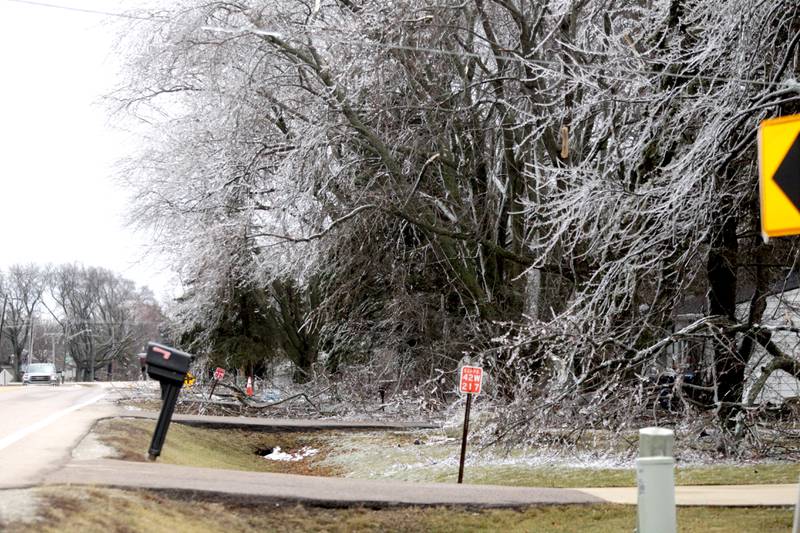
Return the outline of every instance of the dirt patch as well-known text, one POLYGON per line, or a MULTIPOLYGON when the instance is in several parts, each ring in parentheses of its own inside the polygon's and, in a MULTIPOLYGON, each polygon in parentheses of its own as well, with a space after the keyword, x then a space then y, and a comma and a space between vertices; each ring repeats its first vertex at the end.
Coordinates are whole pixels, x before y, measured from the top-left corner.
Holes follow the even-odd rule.
POLYGON ((80 460, 89 460, 107 458, 119 458, 115 449, 103 443, 95 433, 89 433, 72 452, 73 459, 80 460))

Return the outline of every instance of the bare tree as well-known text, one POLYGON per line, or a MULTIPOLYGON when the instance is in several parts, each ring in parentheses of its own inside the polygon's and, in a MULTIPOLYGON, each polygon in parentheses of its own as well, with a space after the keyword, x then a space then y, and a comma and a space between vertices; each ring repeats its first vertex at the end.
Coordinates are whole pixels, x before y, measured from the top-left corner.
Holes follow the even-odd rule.
POLYGON ((26 265, 14 265, 9 268, 5 277, 3 291, 4 299, 7 303, 5 319, 5 332, 10 341, 14 360, 14 366, 17 379, 21 379, 22 373, 21 369, 22 365, 23 353, 29 349, 30 339, 33 333, 34 323, 44 289, 44 278, 42 270, 37 265, 30 264, 26 265))
MULTIPOLYGON (((136 322, 136 307, 139 301, 132 282, 103 269, 73 265, 63 265, 52 269, 49 278, 49 298, 56 304, 50 313, 60 326, 71 356, 77 365, 79 379, 93 381, 98 370, 116 361, 128 364, 143 343, 136 322)), ((110 380, 111 371, 109 367, 108 375, 110 380)))

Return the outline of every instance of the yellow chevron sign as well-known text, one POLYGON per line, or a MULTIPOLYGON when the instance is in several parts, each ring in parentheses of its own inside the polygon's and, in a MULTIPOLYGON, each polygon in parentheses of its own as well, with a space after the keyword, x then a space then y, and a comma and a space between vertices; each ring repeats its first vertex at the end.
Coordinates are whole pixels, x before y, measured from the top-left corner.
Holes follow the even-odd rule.
POLYGON ((761 226, 763 238, 784 236, 800 234, 800 114, 763 121, 760 125, 758 137, 761 226))

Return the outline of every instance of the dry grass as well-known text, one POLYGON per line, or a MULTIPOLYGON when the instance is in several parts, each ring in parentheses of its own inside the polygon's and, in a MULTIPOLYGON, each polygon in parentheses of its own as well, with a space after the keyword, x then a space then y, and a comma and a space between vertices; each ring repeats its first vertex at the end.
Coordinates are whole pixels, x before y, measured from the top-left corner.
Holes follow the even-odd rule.
MULTIPOLYGON (((44 504, 41 520, 33 524, 8 524, 4 530, 12 533, 49 532, 155 532, 186 533, 264 531, 295 532, 318 531, 332 532, 411 531, 447 532, 456 531, 492 531, 560 533, 590 531, 594 533, 629 532, 634 529, 636 507, 611 505, 538 507, 521 510, 470 510, 438 507, 434 508, 403 507, 377 510, 364 508, 332 509, 265 503, 247 505, 204 499, 190 499, 150 492, 68 487, 49 487, 40 491, 44 504)), ((792 511, 787 508, 679 508, 678 513, 679 531, 686 533, 756 532, 760 533, 785 532, 791 527, 792 511)))
MULTIPOLYGON (((180 465, 264 472, 273 472, 312 475, 336 475, 335 467, 318 464, 326 457, 329 449, 319 439, 325 434, 303 433, 278 433, 256 432, 233 429, 212 429, 192 427, 172 422, 159 461, 180 465), (295 462, 274 461, 265 459, 257 454, 258 450, 263 452, 277 446, 288 453, 308 446, 319 450, 317 455, 295 462)), ((116 450, 119 458, 127 460, 144 461, 155 426, 155 421, 134 419, 111 419, 99 422, 94 431, 100 441, 116 450)))

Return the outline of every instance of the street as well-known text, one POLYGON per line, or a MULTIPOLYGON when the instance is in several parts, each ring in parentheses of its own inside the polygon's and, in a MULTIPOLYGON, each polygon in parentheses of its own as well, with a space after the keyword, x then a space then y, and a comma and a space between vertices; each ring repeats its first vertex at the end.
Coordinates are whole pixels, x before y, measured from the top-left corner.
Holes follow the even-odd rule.
POLYGON ((0 489, 31 486, 40 482, 46 474, 60 467, 69 460, 71 451, 89 430, 96 419, 112 407, 103 401, 107 394, 107 389, 99 385, 32 386, 0 387, 0 450, 4 455, 4 465, 0 472, 0 489))

